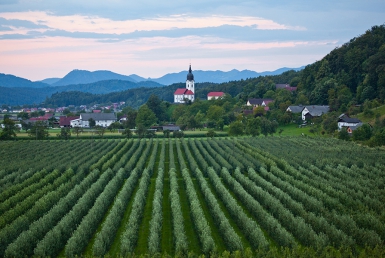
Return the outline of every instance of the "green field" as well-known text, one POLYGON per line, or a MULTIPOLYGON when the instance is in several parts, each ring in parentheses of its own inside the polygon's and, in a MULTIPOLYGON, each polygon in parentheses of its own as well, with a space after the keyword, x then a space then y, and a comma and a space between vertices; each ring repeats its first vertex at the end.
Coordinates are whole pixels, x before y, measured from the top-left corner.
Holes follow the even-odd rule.
POLYGON ((371 149, 347 142, 329 138, 286 136, 287 137, 231 138, 149 139, 24 141, 0 142, 0 257, 49 256, 53 257, 96 256, 127 256, 132 254, 207 255, 219 254, 225 257, 230 253, 247 257, 264 254, 289 257, 322 256, 348 254, 355 256, 372 254, 380 257, 384 254, 385 228, 385 152, 381 149, 371 149))

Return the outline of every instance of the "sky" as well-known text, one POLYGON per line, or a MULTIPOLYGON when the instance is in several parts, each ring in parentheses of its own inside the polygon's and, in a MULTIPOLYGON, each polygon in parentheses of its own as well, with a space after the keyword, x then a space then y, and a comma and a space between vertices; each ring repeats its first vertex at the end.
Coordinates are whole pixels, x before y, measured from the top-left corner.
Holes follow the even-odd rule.
POLYGON ((284 67, 296 68, 313 63, 321 59, 335 48, 362 34, 373 26, 385 24, 385 0, 327 0, 319 1, 297 0, 190 0, 165 0, 161 1, 149 0, 53 0, 0 0, 0 73, 11 74, 34 81, 55 77, 61 78, 74 69, 93 71, 98 70, 107 70, 126 75, 136 74, 146 78, 157 78, 165 74, 187 70, 190 62, 193 70, 216 70, 229 71, 233 69, 242 70, 246 69, 259 72, 275 70, 284 67))

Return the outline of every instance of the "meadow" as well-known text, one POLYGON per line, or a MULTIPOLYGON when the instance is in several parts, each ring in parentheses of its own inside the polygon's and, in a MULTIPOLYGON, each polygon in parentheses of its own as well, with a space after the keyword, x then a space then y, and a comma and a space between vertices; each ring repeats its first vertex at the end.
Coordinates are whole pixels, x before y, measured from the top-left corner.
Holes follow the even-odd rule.
POLYGON ((328 138, 286 136, 282 137, 269 137, 161 139, 124 139, 21 141, 0 142, 0 257, 48 256, 55 257, 93 256, 168 255, 175 256, 208 255, 227 256, 233 254, 251 255, 273 253, 277 255, 300 252, 310 256, 342 252, 357 256, 370 253, 380 256, 384 254, 385 227, 385 153, 383 149, 368 148, 354 143, 328 138))

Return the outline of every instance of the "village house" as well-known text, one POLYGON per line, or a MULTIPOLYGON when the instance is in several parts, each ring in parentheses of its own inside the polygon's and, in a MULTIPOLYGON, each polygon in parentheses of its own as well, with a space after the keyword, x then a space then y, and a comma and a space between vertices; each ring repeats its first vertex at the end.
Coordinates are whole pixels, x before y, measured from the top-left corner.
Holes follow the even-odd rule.
POLYGON ((313 105, 308 105, 304 107, 302 111, 302 120, 311 119, 314 117, 319 117, 326 113, 330 110, 329 106, 313 105))
POLYGON ((207 95, 207 100, 216 99, 223 97, 225 93, 223 92, 209 92, 207 95))
POLYGON ((59 121, 59 125, 61 128, 66 127, 71 127, 71 121, 74 120, 79 119, 79 116, 70 116, 68 117, 64 116, 60 116, 59 121))
POLYGON ((351 118, 347 115, 345 114, 341 114, 339 117, 337 122, 338 126, 338 130, 340 131, 343 127, 347 127, 349 131, 349 128, 353 131, 358 127, 362 125, 362 123, 359 119, 355 118, 351 118))
POLYGON ((267 105, 275 100, 269 99, 259 99, 251 98, 253 99, 249 99, 246 104, 247 106, 251 106, 255 107, 264 106, 264 107, 269 106, 267 105))
POLYGON ((301 113, 302 111, 305 107, 306 106, 298 105, 293 105, 289 106, 286 110, 286 112, 297 113, 301 113))
POLYGON ((82 113, 78 119, 71 120, 70 125, 71 123, 71 127, 90 127, 89 124, 89 119, 91 119, 91 118, 95 121, 95 125, 98 125, 103 127, 107 127, 113 123, 117 121, 117 119, 115 113, 82 113))

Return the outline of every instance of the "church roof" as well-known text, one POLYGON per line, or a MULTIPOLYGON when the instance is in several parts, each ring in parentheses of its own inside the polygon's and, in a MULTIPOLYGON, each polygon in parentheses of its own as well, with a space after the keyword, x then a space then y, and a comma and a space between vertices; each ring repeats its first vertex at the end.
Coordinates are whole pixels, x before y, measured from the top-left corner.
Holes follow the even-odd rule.
POLYGON ((194 95, 194 93, 190 90, 188 90, 183 94, 188 95, 194 95))
POLYGON ((193 76, 191 68, 191 64, 190 63, 189 69, 189 73, 187 75, 187 80, 191 81, 194 80, 194 76, 193 76))
POLYGON ((174 93, 174 95, 181 95, 186 94, 184 93, 188 90, 185 88, 178 88, 174 93))

